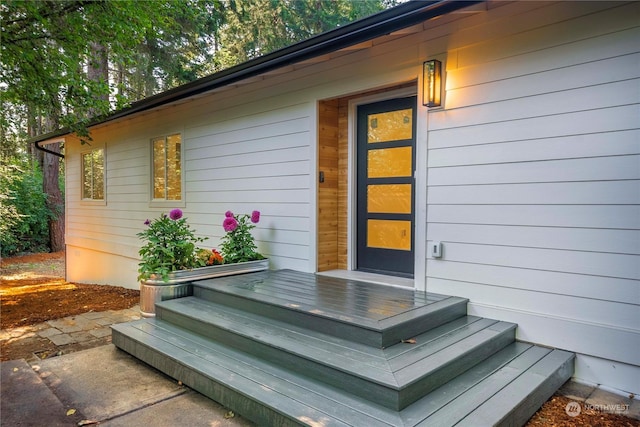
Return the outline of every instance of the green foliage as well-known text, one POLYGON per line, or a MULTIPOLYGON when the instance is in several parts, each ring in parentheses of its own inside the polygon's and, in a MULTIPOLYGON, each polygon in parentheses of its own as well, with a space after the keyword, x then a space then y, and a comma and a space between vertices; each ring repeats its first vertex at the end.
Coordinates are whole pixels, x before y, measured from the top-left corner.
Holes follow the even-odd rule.
POLYGON ((235 8, 227 11, 227 18, 220 34, 220 47, 215 58, 219 68, 226 68, 290 45, 310 37, 375 13, 395 4, 395 1, 366 0, 368 1, 338 0, 237 0, 235 8))
POLYGON ((90 141, 88 125, 98 118, 133 102, 301 40, 379 11, 394 4, 395 0, 171 0, 136 1, 11 0, 2 3, 0 24, 2 33, 0 75, 3 103, 1 122, 11 125, 4 128, 23 133, 29 127, 31 136, 65 127, 90 141))
POLYGON ((10 256, 24 251, 37 252, 48 252, 47 244, 49 240, 48 223, 51 214, 46 205, 46 197, 42 189, 42 174, 34 165, 33 169, 27 162, 15 161, 0 164, 0 256, 10 256))
POLYGON ((206 0, 118 1, 77 1, 59 0, 37 1, 12 0, 4 3, 0 9, 2 34, 0 78, 4 101, 28 107, 26 116, 3 118, 26 128, 26 118, 48 117, 52 125, 35 131, 46 132, 56 130, 57 126, 66 127, 84 137, 89 137, 87 126, 93 120, 129 103, 202 76, 201 70, 210 60, 212 38, 223 19, 225 8, 233 5, 235 1, 206 0), (110 70, 100 65, 100 60, 106 55, 110 70), (96 66, 99 75, 89 75, 96 66))
POLYGON ((221 238, 222 242, 220 246, 221 251, 224 258, 224 263, 227 264, 252 261, 264 259, 266 258, 259 253, 253 237, 250 231, 256 226, 252 224, 258 222, 260 214, 258 211, 254 211, 251 216, 246 214, 236 215, 229 211, 227 211, 223 224, 226 234, 221 238))
POLYGON ((138 271, 138 280, 146 280, 155 276, 161 277, 163 281, 168 281, 168 275, 173 271, 186 270, 206 265, 206 260, 198 255, 200 251, 196 244, 207 239, 195 237, 195 232, 182 216, 182 211, 174 208, 169 215, 163 214, 158 218, 144 223, 149 226, 144 230, 136 235, 146 243, 139 251, 141 258, 138 271))

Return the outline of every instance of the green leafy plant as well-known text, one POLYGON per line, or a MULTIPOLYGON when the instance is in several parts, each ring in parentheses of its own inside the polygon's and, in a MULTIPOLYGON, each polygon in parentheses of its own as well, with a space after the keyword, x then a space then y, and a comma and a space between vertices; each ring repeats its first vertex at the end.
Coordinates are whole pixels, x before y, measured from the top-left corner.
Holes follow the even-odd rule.
POLYGON ((154 276, 158 276, 167 282, 169 273, 180 270, 185 270, 206 266, 206 259, 197 255, 201 250, 196 244, 207 240, 196 236, 194 231, 183 217, 181 209, 173 209, 168 215, 163 214, 157 219, 145 221, 146 229, 136 235, 145 242, 139 252, 141 259, 138 271, 138 280, 146 280, 154 276))
POLYGON ((24 160, 15 159, 0 166, 0 256, 9 256, 24 252, 49 252, 49 230, 48 223, 51 213, 46 204, 46 197, 42 188, 42 175, 37 166, 30 165, 24 160))
POLYGON ((235 215, 230 211, 226 211, 223 223, 223 227, 226 233, 222 238, 222 242, 220 248, 226 264, 260 260, 265 259, 265 257, 259 253, 253 237, 251 231, 255 226, 254 224, 259 222, 260 216, 260 211, 253 211, 251 216, 245 214, 235 215))

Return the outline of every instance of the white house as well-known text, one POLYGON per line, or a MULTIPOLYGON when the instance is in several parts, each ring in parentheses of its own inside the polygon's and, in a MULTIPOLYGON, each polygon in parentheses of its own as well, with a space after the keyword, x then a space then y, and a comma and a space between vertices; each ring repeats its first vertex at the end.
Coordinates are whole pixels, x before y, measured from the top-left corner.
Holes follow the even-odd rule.
POLYGON ((66 235, 67 279, 74 282, 108 284, 137 288, 138 237, 144 221, 178 206, 212 248, 219 242, 225 210, 244 214, 259 209, 263 215, 255 232, 260 250, 270 258, 271 268, 340 274, 377 273, 402 286, 469 298, 469 313, 518 323, 518 339, 577 353, 575 379, 630 393, 640 394, 640 2, 587 1, 533 2, 445 2, 411 2, 134 104, 91 127, 93 142, 85 146, 64 130, 37 138, 38 144, 64 140, 66 161, 66 235), (441 106, 427 106, 424 62, 435 59, 442 63, 441 106))

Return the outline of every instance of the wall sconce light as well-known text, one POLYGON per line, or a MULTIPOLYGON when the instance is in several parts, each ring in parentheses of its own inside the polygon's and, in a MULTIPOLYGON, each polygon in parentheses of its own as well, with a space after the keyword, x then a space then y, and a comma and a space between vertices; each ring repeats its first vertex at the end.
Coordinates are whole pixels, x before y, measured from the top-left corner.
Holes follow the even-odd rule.
POLYGON ((441 92, 442 88, 441 77, 441 62, 437 60, 430 60, 423 63, 423 105, 429 107, 436 107, 441 106, 441 92))

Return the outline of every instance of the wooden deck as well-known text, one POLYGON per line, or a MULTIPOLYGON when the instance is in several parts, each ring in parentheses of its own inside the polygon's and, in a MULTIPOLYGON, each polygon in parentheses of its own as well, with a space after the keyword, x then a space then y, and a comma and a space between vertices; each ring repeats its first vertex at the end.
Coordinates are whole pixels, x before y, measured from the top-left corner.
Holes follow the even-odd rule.
POLYGON ((335 329, 335 333, 344 338, 381 347, 386 347, 428 329, 441 325, 466 314, 466 299, 397 288, 353 280, 341 279, 302 273, 290 270, 278 270, 246 275, 200 281, 194 291, 194 296, 206 300, 219 302, 279 320, 291 321, 295 319, 296 324, 320 331, 335 329))
POLYGON ((521 425, 573 372, 573 354, 516 342, 514 324, 466 315, 466 300, 356 281, 282 270, 200 281, 194 284, 194 296, 161 302, 156 307, 157 318, 113 326, 113 341, 115 345, 209 397, 262 425, 441 426, 458 425, 521 425))

